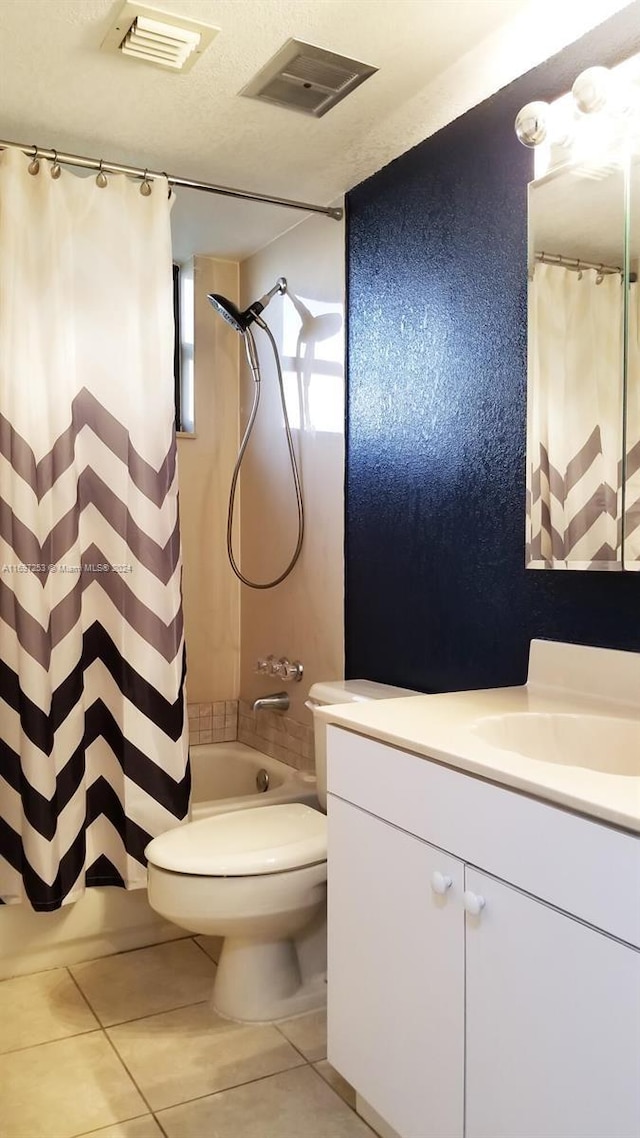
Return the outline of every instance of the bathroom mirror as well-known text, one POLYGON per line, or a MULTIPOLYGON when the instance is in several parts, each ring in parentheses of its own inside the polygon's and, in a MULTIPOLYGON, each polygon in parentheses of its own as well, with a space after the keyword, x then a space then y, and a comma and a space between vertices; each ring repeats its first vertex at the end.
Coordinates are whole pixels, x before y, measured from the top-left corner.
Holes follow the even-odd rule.
MULTIPOLYGON (((526 565, 530 568, 620 570, 635 558, 640 569, 640 400, 638 379, 631 398, 632 372, 640 373, 640 349, 635 349, 637 361, 625 375, 626 304, 636 310, 637 284, 627 293, 625 222, 626 167, 621 162, 571 162, 532 182, 529 187, 527 485, 526 565), (623 463, 625 392, 629 386, 627 429, 627 464, 623 463), (624 507, 629 515, 623 530, 624 507)), ((638 224, 634 225, 636 257, 640 256, 640 201, 635 202, 638 224)), ((634 176, 640 197, 640 166, 636 164, 634 176)), ((637 345, 637 315, 633 327, 637 345)))
POLYGON ((628 321, 626 375, 625 442, 626 458, 624 466, 623 538, 623 567, 628 570, 640 571, 640 315, 639 311, 640 299, 640 155, 633 154, 629 167, 629 223, 628 246, 629 279, 628 294, 628 321))

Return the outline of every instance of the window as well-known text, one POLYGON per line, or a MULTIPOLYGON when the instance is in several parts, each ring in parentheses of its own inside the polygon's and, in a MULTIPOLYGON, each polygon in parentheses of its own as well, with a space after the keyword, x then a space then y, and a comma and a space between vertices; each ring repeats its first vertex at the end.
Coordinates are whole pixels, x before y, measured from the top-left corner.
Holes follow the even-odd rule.
POLYGON ((192 261, 184 265, 173 264, 173 301, 175 334, 174 345, 175 424, 176 431, 183 434, 194 435, 194 268, 192 261))
POLYGON ((175 416, 175 431, 182 431, 182 416, 181 407, 182 401, 181 378, 181 325, 180 302, 180 265, 173 263, 173 304, 174 326, 174 394, 175 416))

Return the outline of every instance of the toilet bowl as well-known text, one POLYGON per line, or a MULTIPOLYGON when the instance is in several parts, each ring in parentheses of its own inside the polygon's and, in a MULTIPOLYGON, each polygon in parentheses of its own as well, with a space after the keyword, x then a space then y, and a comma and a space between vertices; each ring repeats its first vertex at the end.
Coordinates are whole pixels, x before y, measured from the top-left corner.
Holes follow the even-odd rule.
POLYGON ((160 915, 191 932, 224 937, 212 998, 215 1012, 225 1017, 250 1023, 293 1016, 320 1006, 324 998, 326 963, 325 932, 326 880, 326 819, 322 813, 300 803, 237 810, 180 826, 153 840, 147 848, 149 903, 160 915))
MULTIPOLYGON (((326 818, 321 811, 326 805, 326 745, 324 725, 314 718, 319 809, 296 803, 243 809, 183 824, 153 839, 147 847, 149 905, 162 916, 190 932, 224 937, 212 995, 213 1009, 223 1017, 243 1022, 262 1022, 287 1018, 321 1007, 326 1000, 326 913, 327 849, 326 818)), ((311 686, 310 706, 413 694, 409 691, 363 681, 339 681, 311 686)))

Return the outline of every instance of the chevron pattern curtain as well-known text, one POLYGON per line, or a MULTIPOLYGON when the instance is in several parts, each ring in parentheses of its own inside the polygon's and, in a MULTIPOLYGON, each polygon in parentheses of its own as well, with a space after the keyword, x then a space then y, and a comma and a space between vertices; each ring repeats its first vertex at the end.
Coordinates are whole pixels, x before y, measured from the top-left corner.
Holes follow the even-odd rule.
POLYGON ((184 685, 184 651, 173 400, 172 268, 167 183, 155 182, 148 198, 130 180, 112 176, 106 188, 65 171, 55 180, 45 162, 34 176, 21 152, 3 152, 0 156, 0 893, 3 903, 27 902, 36 910, 51 910, 79 898, 87 885, 145 886, 145 847, 150 838, 178 823, 187 814, 189 787, 184 685))
POLYGON ((527 446, 527 567, 532 568, 615 570, 622 569, 620 460, 622 448, 623 290, 619 274, 606 275, 598 284, 596 270, 583 270, 581 275, 556 265, 537 264, 529 288, 529 351, 527 446))

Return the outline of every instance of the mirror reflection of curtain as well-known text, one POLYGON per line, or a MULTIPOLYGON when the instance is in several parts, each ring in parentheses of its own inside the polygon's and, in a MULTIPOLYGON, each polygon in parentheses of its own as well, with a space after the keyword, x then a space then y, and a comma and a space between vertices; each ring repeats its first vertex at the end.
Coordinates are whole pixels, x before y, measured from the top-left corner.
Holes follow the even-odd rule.
POLYGON ((538 263, 529 286, 529 352, 527 450, 527 567, 534 568, 621 570, 619 464, 621 451, 623 294, 620 274, 606 274, 598 285, 596 270, 584 270, 579 274, 560 266, 538 263))
POLYGON ((638 283, 632 283, 629 287, 629 322, 628 345, 627 396, 627 441, 626 498, 624 528, 624 543, 625 569, 640 571, 640 311, 640 292, 638 283))

